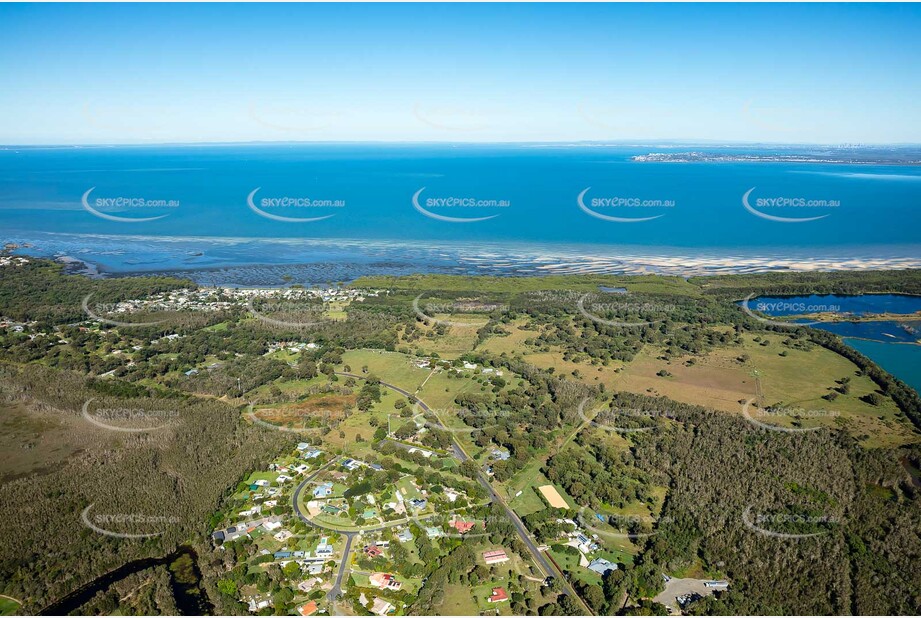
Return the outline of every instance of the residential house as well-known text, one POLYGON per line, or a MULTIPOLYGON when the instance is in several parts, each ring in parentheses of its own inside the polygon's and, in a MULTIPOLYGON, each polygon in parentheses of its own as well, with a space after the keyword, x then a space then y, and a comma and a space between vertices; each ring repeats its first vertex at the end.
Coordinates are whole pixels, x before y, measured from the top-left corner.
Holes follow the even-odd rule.
POLYGON ((589 569, 603 576, 609 572, 615 571, 618 568, 616 564, 602 558, 595 558, 588 566, 589 569))
POLYGON ((491 603, 498 603, 508 601, 509 597, 505 589, 501 587, 492 588, 492 593, 488 600, 491 603))
POLYGON ((396 580, 394 575, 387 573, 375 572, 370 575, 369 580, 371 585, 380 589, 398 590, 402 587, 402 583, 396 580))
POLYGON ((380 616, 384 616, 390 612, 394 609, 394 605, 381 598, 375 598, 371 608, 371 612, 376 615, 380 616))
POLYGON ((333 484, 332 482, 326 482, 322 484, 315 487, 312 493, 315 498, 325 498, 332 494, 333 484))
POLYGON ((457 532, 461 534, 465 534, 475 527, 475 522, 468 522, 461 520, 450 521, 449 526, 457 530, 457 532))
POLYGON ((492 458, 496 460, 503 461, 510 459, 510 452, 505 449, 494 449, 492 452, 492 458))
POLYGON ((322 537, 317 547, 315 553, 316 557, 329 557, 333 555, 333 547, 328 544, 328 537, 322 537))
POLYGON ((254 598, 249 601, 249 611, 254 613, 260 610, 270 606, 270 600, 266 599, 256 599, 254 598))
POLYGON ((308 574, 313 575, 318 575, 323 573, 325 567, 322 562, 315 562, 307 565, 307 570, 308 574))
POLYGON ((487 565, 503 563, 508 561, 509 559, 505 551, 503 550, 492 550, 483 552, 483 559, 487 565))
POLYGON ((376 544, 372 544, 364 547, 362 551, 370 558, 375 558, 380 556, 383 554, 383 550, 376 544))
POLYGON ((402 542, 410 542, 414 540, 414 536, 409 529, 403 529, 396 534, 398 540, 402 542))

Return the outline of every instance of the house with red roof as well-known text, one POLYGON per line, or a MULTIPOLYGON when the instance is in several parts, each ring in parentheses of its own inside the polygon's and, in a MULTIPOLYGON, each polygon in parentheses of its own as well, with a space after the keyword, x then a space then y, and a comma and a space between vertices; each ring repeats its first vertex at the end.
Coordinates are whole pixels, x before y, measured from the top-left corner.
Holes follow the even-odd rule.
POLYGON ((466 522, 461 520, 450 521, 449 525, 453 528, 457 530, 461 534, 465 534, 475 527, 475 522, 466 522))
POLYGON ((502 602, 510 600, 509 599, 508 595, 504 588, 500 587, 492 588, 492 594, 487 600, 491 603, 497 603, 502 602))
POLYGON ((381 573, 374 573, 369 576, 370 585, 381 589, 398 590, 402 587, 402 583, 396 580, 393 574, 385 573, 381 573))
POLYGON ((363 552, 369 557, 373 559, 382 555, 383 551, 379 546, 375 545, 368 545, 363 548, 363 552))

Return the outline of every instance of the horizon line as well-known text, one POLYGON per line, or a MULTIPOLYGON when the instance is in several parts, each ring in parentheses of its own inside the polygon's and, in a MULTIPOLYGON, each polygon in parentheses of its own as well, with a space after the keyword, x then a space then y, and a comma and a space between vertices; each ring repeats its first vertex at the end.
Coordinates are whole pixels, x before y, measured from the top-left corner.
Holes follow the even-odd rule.
POLYGON ((0 143, 0 149, 27 148, 82 148, 165 146, 233 146, 256 145, 339 145, 362 144, 387 145, 578 145, 610 145, 713 146, 776 146, 853 148, 888 147, 921 147, 921 142, 803 142, 697 139, 637 139, 597 140, 505 140, 483 141, 415 140, 262 140, 228 141, 96 142, 24 143, 0 143))

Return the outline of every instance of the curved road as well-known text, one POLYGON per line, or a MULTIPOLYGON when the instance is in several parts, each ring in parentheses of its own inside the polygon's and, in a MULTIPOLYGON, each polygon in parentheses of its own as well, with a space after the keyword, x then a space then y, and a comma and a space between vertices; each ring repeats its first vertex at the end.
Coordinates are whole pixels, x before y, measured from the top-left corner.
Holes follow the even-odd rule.
MULTIPOLYGON (((478 469, 476 478, 487 491, 493 500, 501 506, 514 526, 520 538, 530 551, 536 563, 545 576, 552 575, 559 578, 563 583, 566 593, 577 599, 589 615, 593 615, 590 609, 576 592, 563 574, 558 572, 544 554, 540 552, 522 521, 492 486, 482 472, 478 469)), ((426 403, 416 396, 401 388, 380 380, 380 384, 397 392, 416 402, 425 411, 433 414, 443 429, 444 425, 434 411, 430 409, 426 403)), ((452 448, 460 462, 471 459, 452 435, 452 448)), ((344 372, 335 372, 336 375, 366 380, 366 376, 344 372)))
POLYGON ((326 596, 329 601, 334 601, 340 597, 342 592, 341 585, 346 570, 348 566, 351 548, 354 538, 359 532, 347 532, 326 528, 314 522, 301 512, 299 505, 299 497, 305 486, 312 482, 314 478, 324 471, 334 463, 337 459, 334 459, 319 468, 299 483, 293 493, 293 508, 298 517, 309 526, 323 530, 330 530, 346 536, 346 543, 336 580, 333 586, 326 596))
POLYGON ((333 586, 327 594, 327 599, 333 602, 341 596, 342 590, 342 581, 348 568, 351 549, 355 537, 364 532, 374 532, 413 521, 421 522, 439 515, 435 513, 422 517, 408 517, 403 520, 390 522, 379 526, 367 527, 354 531, 346 531, 322 525, 308 518, 301 510, 299 504, 299 498, 305 487, 312 483, 314 478, 334 464, 339 458, 335 458, 319 468, 299 483, 293 493, 292 504, 295 514, 304 522, 310 526, 321 530, 333 532, 344 535, 347 539, 336 580, 333 586))

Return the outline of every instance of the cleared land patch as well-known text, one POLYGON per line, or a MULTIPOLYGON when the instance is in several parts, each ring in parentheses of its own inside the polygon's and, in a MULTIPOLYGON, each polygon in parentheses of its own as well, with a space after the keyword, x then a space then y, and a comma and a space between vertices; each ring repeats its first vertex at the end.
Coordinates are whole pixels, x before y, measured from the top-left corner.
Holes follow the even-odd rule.
POLYGON ((556 508, 567 509, 569 506, 564 498, 559 493, 553 485, 543 485, 537 488, 551 506, 556 508))

